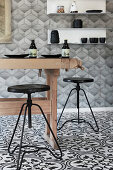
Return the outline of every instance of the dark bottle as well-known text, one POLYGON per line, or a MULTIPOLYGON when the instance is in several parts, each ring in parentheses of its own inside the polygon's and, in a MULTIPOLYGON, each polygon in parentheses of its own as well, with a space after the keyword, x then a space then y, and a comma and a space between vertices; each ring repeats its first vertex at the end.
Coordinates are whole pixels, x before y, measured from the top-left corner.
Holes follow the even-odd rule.
POLYGON ((69 57, 70 55, 70 50, 67 40, 64 40, 64 43, 62 49, 62 56, 65 57, 69 57))
POLYGON ((35 43, 35 41, 33 40, 31 40, 31 44, 29 48, 29 57, 33 57, 31 58, 35 57, 36 59, 37 55, 37 49, 35 43))

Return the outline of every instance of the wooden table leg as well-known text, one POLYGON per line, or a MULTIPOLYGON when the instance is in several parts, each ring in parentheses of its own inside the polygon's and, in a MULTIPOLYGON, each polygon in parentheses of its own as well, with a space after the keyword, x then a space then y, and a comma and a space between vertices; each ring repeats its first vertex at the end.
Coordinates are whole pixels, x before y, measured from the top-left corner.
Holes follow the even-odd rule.
MULTIPOLYGON (((46 79, 47 85, 50 85, 50 79, 51 79, 49 74, 46 74, 46 79)), ((46 135, 50 135, 50 131, 46 123, 45 128, 45 133, 46 135)), ((50 100, 50 91, 47 91, 47 99, 50 100)), ((50 115, 46 115, 46 117, 49 123, 50 123, 50 115)))
MULTIPOLYGON (((60 71, 59 69, 55 70, 57 69, 53 69, 51 70, 45 70, 45 71, 47 75, 47 82, 50 86, 50 91, 47 95, 48 99, 49 97, 51 101, 51 113, 50 116, 49 114, 47 118, 50 123, 51 127, 56 138, 57 138, 57 79, 59 75, 60 71)), ((53 148, 57 149, 57 147, 52 135, 49 131, 46 125, 45 137, 46 139, 50 144, 53 148)))

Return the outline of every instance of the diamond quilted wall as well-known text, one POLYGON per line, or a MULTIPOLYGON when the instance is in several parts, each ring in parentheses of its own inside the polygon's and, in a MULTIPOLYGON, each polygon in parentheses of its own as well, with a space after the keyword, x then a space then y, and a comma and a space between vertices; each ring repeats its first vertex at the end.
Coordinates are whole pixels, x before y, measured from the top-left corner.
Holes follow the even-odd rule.
MULTIPOLYGON (((50 16, 46 14, 47 8, 47 0, 12 0, 12 44, 0 44, 0 56, 4 57, 5 54, 13 54, 28 53, 28 49, 30 45, 32 39, 35 39, 36 45, 39 51, 39 55, 44 54, 52 54, 61 53, 62 45, 47 45, 47 29, 55 29, 58 27, 71 27, 72 22, 76 18, 83 20, 84 27, 106 27, 113 28, 113 0, 107 0, 107 11, 112 13, 101 15, 68 15, 64 16, 62 15, 58 16, 56 15, 50 16)), ((86 84, 81 86, 86 90, 90 102, 92 107, 108 107, 113 106, 113 30, 107 30, 107 44, 101 45, 70 45, 71 53, 71 57, 76 57, 82 60, 85 70, 75 69, 67 71, 61 70, 59 79, 58 80, 58 108, 62 108, 69 92, 71 88, 75 86, 74 84, 70 84, 63 82, 63 78, 69 76, 78 76, 94 78, 94 83, 86 84)), ((26 97, 21 94, 12 94, 7 92, 7 87, 11 85, 17 84, 32 83, 46 83, 46 77, 44 71, 42 72, 42 76, 38 78, 38 70, 0 70, 0 98, 19 97, 26 97)), ((76 95, 77 94, 73 93, 70 98, 67 108, 74 108, 76 105, 76 95)), ((84 97, 81 92, 80 101, 80 107, 88 107, 84 97)), ((44 92, 39 94, 34 94, 34 97, 41 96, 45 96, 44 92)))

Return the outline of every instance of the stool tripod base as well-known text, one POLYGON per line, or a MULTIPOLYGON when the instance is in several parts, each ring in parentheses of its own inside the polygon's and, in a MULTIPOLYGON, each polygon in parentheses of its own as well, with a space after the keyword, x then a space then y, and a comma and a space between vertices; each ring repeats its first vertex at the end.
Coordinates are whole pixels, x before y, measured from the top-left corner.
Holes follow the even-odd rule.
POLYGON ((77 92, 77 104, 78 116, 77 120, 76 118, 69 120, 65 121, 61 126, 62 127, 60 127, 56 130, 61 130, 64 126, 66 123, 71 122, 77 122, 78 124, 83 123, 87 123, 95 132, 99 132, 99 127, 97 123, 96 119, 93 112, 89 102, 88 99, 88 98, 85 91, 84 90, 80 88, 79 84, 78 82, 76 88, 73 88, 70 92, 68 96, 62 111, 58 120, 57 125, 58 127, 61 118, 63 114, 64 110, 66 106, 70 96, 73 90, 76 90, 77 92), (82 90, 84 94, 89 107, 93 118, 96 126, 96 130, 91 123, 83 119, 80 119, 79 106, 79 91, 82 90))
POLYGON ((20 170, 22 165, 23 159, 25 155, 26 154, 33 153, 37 152, 41 150, 46 150, 50 152, 56 159, 62 159, 62 152, 57 140, 54 134, 46 117, 41 107, 37 104, 33 104, 31 99, 31 95, 29 94, 28 93, 28 98, 27 103, 24 103, 21 108, 16 124, 14 130, 9 144, 8 149, 9 154, 12 155, 15 151, 16 150, 19 148, 19 152, 17 162, 17 169, 15 170, 20 170), (23 139, 24 130, 26 117, 27 109, 28 111, 28 126, 30 129, 32 125, 31 122, 31 108, 33 105, 39 108, 46 122, 51 133, 58 148, 60 152, 60 154, 54 153, 48 148, 44 147, 39 147, 32 145, 22 145, 23 139), (11 150, 10 148, 12 144, 13 139, 18 125, 22 112, 24 108, 25 106, 24 118, 22 128, 20 142, 21 143, 17 145, 11 150), (32 148, 32 150, 28 150, 27 148, 32 148), (30 110, 29 108, 30 106, 30 110))

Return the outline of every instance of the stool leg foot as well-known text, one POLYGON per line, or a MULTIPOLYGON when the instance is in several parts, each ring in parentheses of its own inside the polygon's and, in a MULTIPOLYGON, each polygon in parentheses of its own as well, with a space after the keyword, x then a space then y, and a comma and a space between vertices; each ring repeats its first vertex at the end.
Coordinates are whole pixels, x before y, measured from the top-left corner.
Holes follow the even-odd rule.
POLYGON ((57 127, 63 114, 64 110, 66 106, 70 96, 73 90, 76 90, 76 88, 73 88, 70 92, 64 105, 63 109, 57 122, 57 127))
POLYGON ((85 91, 82 89, 81 89, 84 93, 86 99, 89 107, 94 120, 97 128, 97 130, 95 130, 91 124, 87 122, 85 123, 88 123, 92 128, 95 132, 99 132, 99 127, 93 112, 89 102, 88 99, 88 98, 85 91))
POLYGON ((37 106, 40 110, 49 128, 50 132, 51 132, 56 143, 60 152, 60 157, 58 154, 54 154, 50 149, 48 149, 53 156, 58 159, 62 159, 62 152, 57 140, 54 134, 48 121, 41 107, 39 106, 41 105, 35 104, 31 104, 37 106))
POLYGON ((21 159, 21 162, 20 159, 21 152, 22 144, 23 136, 25 123, 26 117, 27 107, 29 106, 26 106, 25 110, 23 123, 21 135, 20 143, 19 147, 19 151, 17 163, 17 170, 20 170, 21 168, 23 158, 25 154, 24 152, 21 159))
POLYGON ((10 149, 11 145, 16 131, 20 118, 21 115, 24 107, 27 103, 24 103, 21 108, 17 121, 12 135, 8 148, 8 152, 11 154, 15 153, 14 152, 17 148, 18 147, 20 146, 18 144, 11 152, 10 149))

